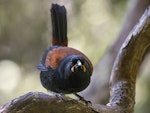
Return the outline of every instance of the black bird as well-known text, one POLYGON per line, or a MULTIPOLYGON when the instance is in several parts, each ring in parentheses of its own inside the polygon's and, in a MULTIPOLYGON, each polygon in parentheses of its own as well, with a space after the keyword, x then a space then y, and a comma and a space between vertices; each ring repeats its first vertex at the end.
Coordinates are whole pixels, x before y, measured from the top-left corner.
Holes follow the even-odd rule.
MULTIPOLYGON (((66 10, 64 6, 61 6, 57 4, 52 4, 51 12, 52 28, 52 45, 45 52, 42 58, 41 63, 36 67, 41 71, 40 75, 40 79, 42 84, 44 88, 53 92, 61 94, 68 94, 73 93, 77 95, 78 96, 77 92, 79 92, 83 90, 89 85, 91 76, 92 75, 93 67, 91 61, 81 52, 73 48, 69 47, 68 46, 67 29, 67 25, 66 10)), ((76 41, 79 42, 79 40, 76 41)))

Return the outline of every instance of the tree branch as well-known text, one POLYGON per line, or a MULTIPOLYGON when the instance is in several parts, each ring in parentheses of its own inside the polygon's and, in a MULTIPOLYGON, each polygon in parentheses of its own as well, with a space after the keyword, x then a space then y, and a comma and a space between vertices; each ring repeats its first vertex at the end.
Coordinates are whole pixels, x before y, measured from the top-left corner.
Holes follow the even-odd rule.
POLYGON ((119 105, 120 106, 132 108, 134 107, 135 89, 136 76, 140 65, 147 50, 150 46, 150 8, 149 6, 141 18, 139 22, 134 28, 129 35, 123 44, 120 50, 116 59, 112 70, 110 82, 111 86, 111 90, 110 95, 111 93, 110 104, 113 106, 119 105))
POLYGON ((37 92, 31 92, 13 100, 0 108, 0 112, 3 113, 39 113, 70 113, 97 113, 95 112, 104 113, 133 113, 134 109, 135 97, 135 91, 136 75, 143 58, 146 51, 150 46, 150 6, 145 12, 138 23, 131 32, 122 46, 115 61, 112 71, 110 81, 110 100, 108 104, 106 105, 94 105, 88 106, 82 102, 81 101, 73 100, 73 99, 66 101, 56 97, 41 93, 37 92))
POLYGON ((85 98, 89 98, 92 101, 96 103, 106 103, 107 100, 108 102, 109 95, 108 84, 110 75, 115 59, 120 48, 123 43, 127 37, 130 32, 138 21, 144 12, 146 8, 150 5, 150 1, 148 0, 130 0, 128 4, 127 11, 123 25, 117 38, 113 44, 108 47, 106 52, 104 54, 100 59, 95 67, 91 82, 90 86, 85 90, 82 93, 82 95, 85 95, 85 98), (101 73, 100 75, 104 75, 106 76, 100 77, 99 77, 99 73, 101 73), (98 82, 100 85, 100 87, 97 87, 98 82), (103 92, 100 91, 103 90, 103 92), (104 79, 101 79, 102 78, 104 79), (100 95, 102 96, 99 96, 100 95))
POLYGON ((5 105, 0 109, 0 113, 33 113, 97 113, 94 110, 82 103, 76 100, 71 99, 71 100, 66 101, 54 96, 52 96, 39 92, 30 92, 20 97, 13 100, 9 103, 5 105))

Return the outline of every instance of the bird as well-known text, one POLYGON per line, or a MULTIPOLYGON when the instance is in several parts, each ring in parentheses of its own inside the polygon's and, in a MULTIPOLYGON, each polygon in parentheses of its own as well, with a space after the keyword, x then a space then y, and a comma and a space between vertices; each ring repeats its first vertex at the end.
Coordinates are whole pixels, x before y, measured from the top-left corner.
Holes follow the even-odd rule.
MULTIPOLYGON (((49 91, 53 92, 57 94, 74 94, 80 98, 81 99, 83 98, 82 97, 76 93, 80 92, 85 89, 89 85, 93 70, 93 66, 91 62, 87 56, 80 51, 71 47, 68 47, 67 27, 67 12, 65 6, 63 6, 56 4, 52 4, 50 11, 51 13, 52 33, 52 39, 50 47, 45 51, 41 60, 41 62, 37 67, 40 71, 40 79, 41 83, 45 89, 46 88, 49 91)), ((77 39, 78 43, 79 39, 77 39)))

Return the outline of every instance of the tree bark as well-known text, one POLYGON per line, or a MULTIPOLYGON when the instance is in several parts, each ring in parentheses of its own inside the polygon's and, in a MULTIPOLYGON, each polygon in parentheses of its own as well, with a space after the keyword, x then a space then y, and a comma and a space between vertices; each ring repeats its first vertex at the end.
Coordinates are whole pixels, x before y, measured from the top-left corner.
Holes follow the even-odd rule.
POLYGON ((99 61, 95 67, 90 86, 81 94, 86 96, 85 97, 85 98, 89 98, 92 102, 97 103, 104 103, 108 100, 109 96, 108 84, 110 75, 115 59, 120 48, 123 43, 134 26, 138 21, 141 16, 144 12, 146 8, 150 5, 150 1, 148 0, 132 0, 127 4, 129 5, 127 9, 128 9, 124 23, 122 28, 116 40, 108 49, 104 54, 102 58, 99 61), (100 87, 97 87, 97 84, 100 84, 100 87), (100 91, 103 90, 103 92, 100 91), (102 76, 104 77, 101 77, 102 76), (102 96, 99 96, 100 95, 102 96))

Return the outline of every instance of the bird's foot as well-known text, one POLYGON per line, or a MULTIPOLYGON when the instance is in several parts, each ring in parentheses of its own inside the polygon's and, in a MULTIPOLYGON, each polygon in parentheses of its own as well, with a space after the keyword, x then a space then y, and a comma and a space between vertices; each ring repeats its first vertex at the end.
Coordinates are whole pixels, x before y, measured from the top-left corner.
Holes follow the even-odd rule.
POLYGON ((76 93, 73 94, 78 97, 80 101, 84 102, 86 105, 91 105, 92 103, 93 102, 83 99, 85 98, 76 93))
POLYGON ((57 93, 54 95, 64 101, 68 101, 72 99, 66 96, 62 93, 59 94, 57 93))
POLYGON ((61 93, 56 93, 49 90, 47 91, 49 92, 55 96, 56 97, 64 101, 66 101, 70 100, 69 97, 65 96, 65 94, 61 93))

